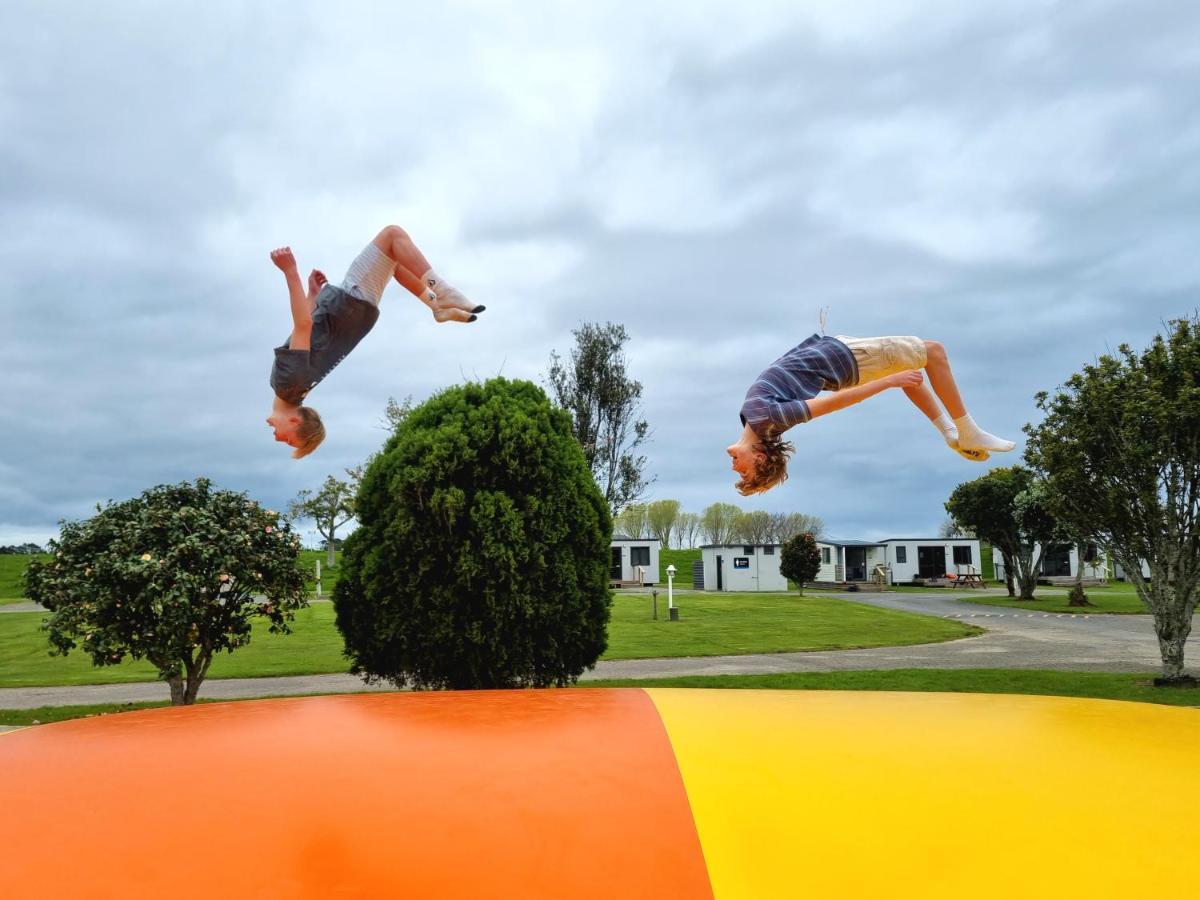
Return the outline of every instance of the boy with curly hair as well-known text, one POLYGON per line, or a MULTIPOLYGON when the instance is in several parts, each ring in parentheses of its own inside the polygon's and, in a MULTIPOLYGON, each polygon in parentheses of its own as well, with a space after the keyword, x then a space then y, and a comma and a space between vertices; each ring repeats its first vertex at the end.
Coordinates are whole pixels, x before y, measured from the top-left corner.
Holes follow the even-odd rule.
POLYGON ((982 462, 993 452, 1011 452, 1015 444, 980 429, 965 408, 951 370, 944 346, 939 342, 908 336, 865 338, 813 335, 771 364, 750 386, 741 410, 742 436, 726 450, 732 458, 732 468, 742 477, 734 486, 744 496, 765 492, 786 479, 788 458, 795 448, 779 436, 790 427, 859 402, 892 387, 899 387, 941 432, 949 447, 971 461, 982 462), (928 385, 920 370, 928 374, 928 385))
POLYGON ((348 355, 377 322, 382 292, 393 278, 430 308, 436 322, 474 322, 485 307, 476 305, 439 277, 402 228, 391 224, 380 231, 354 261, 340 286, 331 285, 321 270, 313 269, 308 278, 307 291, 301 282, 295 258, 289 246, 272 251, 271 260, 284 275, 290 299, 293 329, 288 339, 276 349, 269 382, 275 395, 271 413, 266 421, 273 431, 275 440, 292 446, 294 459, 309 455, 324 441, 325 429, 317 411, 303 403, 310 391, 348 355))

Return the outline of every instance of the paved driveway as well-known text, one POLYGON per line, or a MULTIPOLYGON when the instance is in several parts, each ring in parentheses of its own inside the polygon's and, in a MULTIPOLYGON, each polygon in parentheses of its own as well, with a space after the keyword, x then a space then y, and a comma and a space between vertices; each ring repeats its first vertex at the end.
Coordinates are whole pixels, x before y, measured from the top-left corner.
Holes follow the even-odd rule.
MULTIPOLYGON (((1150 616, 1029 614, 1012 608, 980 606, 937 594, 833 594, 857 603, 964 620, 988 629, 984 635, 944 643, 870 649, 731 656, 604 661, 580 680, 696 675, 812 672, 904 668, 994 668, 1156 673, 1162 667, 1150 616)), ((167 699, 168 692, 164 683, 149 683, 0 689, 0 708, 12 709, 59 705, 120 703, 167 699)), ((391 687, 371 687, 350 675, 314 675, 293 677, 209 680, 201 687, 201 696, 213 699, 385 690, 391 687)), ((1200 660, 1200 637, 1194 632, 1186 650, 1188 660, 1200 660)), ((686 599, 681 599, 685 617, 686 599)))

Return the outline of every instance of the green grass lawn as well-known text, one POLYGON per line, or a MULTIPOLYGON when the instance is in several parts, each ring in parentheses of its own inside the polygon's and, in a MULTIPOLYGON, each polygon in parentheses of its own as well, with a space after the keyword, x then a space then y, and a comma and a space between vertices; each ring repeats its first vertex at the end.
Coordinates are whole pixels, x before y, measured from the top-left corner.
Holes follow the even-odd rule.
POLYGON ((609 629, 609 649, 603 658, 610 659, 724 655, 857 648, 938 642, 980 633, 955 629, 959 622, 866 606, 831 597, 790 594, 692 593, 677 596, 681 620, 673 622, 667 620, 665 592, 659 591, 659 621, 651 620, 651 594, 621 594, 616 597, 609 629))
MULTIPOLYGON (((29 562, 34 559, 49 559, 49 554, 33 556, 9 554, 0 554, 0 606, 25 602, 21 581, 21 577, 29 562)), ((328 597, 337 581, 339 571, 336 565, 332 570, 326 566, 327 553, 322 550, 301 550, 300 555, 300 564, 306 576, 306 583, 310 593, 315 592, 315 561, 320 560, 322 568, 322 584, 324 595, 328 597)), ((340 561, 341 551, 336 551, 335 560, 340 561)))
MULTIPOLYGON (((981 629, 955 621, 870 607, 833 598, 774 594, 681 594, 681 621, 668 622, 665 593, 659 592, 659 621, 652 621, 650 594, 621 594, 614 598, 607 659, 717 655, 874 647, 944 641, 980 633, 981 629)), ((250 645, 214 659, 209 678, 255 677, 346 672, 349 664, 342 656, 342 640, 335 628, 333 606, 322 602, 298 612, 292 636, 273 635, 256 626, 250 645)), ((13 613, 0 616, 0 687, 155 681, 156 671, 146 662, 126 662, 116 666, 93 667, 88 657, 76 651, 67 657, 50 656, 45 636, 40 627, 44 613, 13 613)))
POLYGON ((1092 607, 1071 607, 1067 605, 1068 589, 1040 587, 1035 591, 1035 599, 1031 601, 1020 600, 1003 595, 982 595, 969 592, 955 592, 953 596, 958 599, 981 605, 1002 606, 1031 612, 1085 614, 1111 614, 1124 615, 1149 613, 1138 597, 1132 585, 1111 582, 1108 586, 1084 588, 1092 607))
MULTIPOLYGON (((904 669, 825 673, 801 673, 752 676, 705 676, 659 679, 628 679, 583 682, 576 687, 583 688, 627 686, 742 689, 921 691, 1045 695, 1120 700, 1186 706, 1200 706, 1200 689, 1154 688, 1148 675, 1043 671, 904 669)), ((168 705, 165 701, 141 703, 51 707, 23 710, 0 710, 0 725, 29 725, 168 705)))
POLYGON ((675 584, 677 587, 690 588, 692 584, 692 563, 701 559, 701 551, 697 549, 661 549, 659 555, 659 568, 660 572, 658 583, 664 586, 667 584, 667 566, 673 564, 676 568, 675 584))
POLYGON ((19 603, 25 601, 21 579, 27 565, 34 559, 49 559, 49 554, 30 555, 10 554, 0 554, 0 605, 19 603))
POLYGON ((1064 672, 1048 670, 971 669, 967 670, 901 669, 821 673, 795 673, 760 675, 707 676, 648 679, 624 679, 585 682, 580 687, 628 686, 745 689, 914 691, 1048 695, 1124 700, 1200 707, 1200 688, 1155 688, 1150 674, 1064 672))

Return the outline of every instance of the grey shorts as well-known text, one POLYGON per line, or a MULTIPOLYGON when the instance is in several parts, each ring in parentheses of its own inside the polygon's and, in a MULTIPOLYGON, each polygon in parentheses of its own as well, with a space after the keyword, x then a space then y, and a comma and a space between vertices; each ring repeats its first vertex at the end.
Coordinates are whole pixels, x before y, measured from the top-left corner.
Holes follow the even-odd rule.
POLYGON ((386 255, 373 243, 369 243, 351 264, 340 288, 352 295, 379 305, 384 290, 392 278, 397 263, 386 255))
POLYGON ((891 336, 867 338, 859 338, 837 335, 836 339, 846 344, 854 354, 859 370, 859 384, 865 384, 899 372, 924 368, 928 359, 924 339, 912 336, 891 336))

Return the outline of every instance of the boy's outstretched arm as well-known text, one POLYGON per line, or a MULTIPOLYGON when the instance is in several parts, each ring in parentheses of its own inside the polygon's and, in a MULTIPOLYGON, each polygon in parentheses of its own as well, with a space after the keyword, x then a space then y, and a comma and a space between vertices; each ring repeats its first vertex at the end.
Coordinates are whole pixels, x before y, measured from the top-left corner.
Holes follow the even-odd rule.
POLYGON ((273 250, 270 255, 272 262, 284 275, 288 287, 293 323, 293 331, 289 341, 289 347, 294 350, 310 350, 312 322, 312 314, 315 303, 315 299, 307 294, 299 276, 295 258, 289 246, 273 250))
POLYGON ((820 395, 807 401, 810 413, 813 418, 848 407, 892 387, 916 387, 924 381, 920 370, 909 370, 882 378, 867 384, 820 395))

